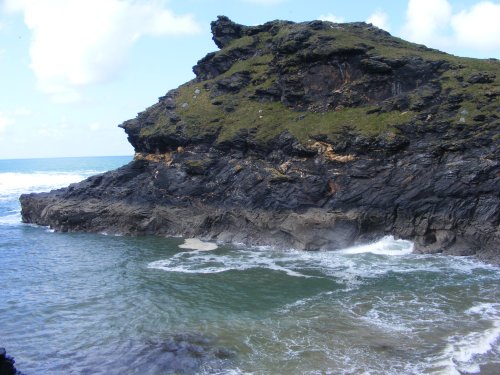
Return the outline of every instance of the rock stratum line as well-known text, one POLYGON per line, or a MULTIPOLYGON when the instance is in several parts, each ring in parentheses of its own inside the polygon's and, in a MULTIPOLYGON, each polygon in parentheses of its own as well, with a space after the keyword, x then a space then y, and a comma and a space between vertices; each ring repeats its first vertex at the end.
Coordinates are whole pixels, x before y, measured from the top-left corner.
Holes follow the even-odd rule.
POLYGON ((500 175, 499 162, 500 62, 495 59, 484 60, 460 58, 402 40, 366 23, 339 24, 317 21, 302 23, 275 21, 253 27, 241 26, 222 16, 212 23, 213 38, 220 50, 207 55, 193 68, 196 78, 161 97, 158 102, 122 125, 136 153, 130 164, 63 189, 21 196, 23 222, 49 226, 60 231, 81 231, 129 234, 175 235, 304 249, 337 249, 390 234, 414 241, 417 252, 475 256, 494 263, 500 263, 500 175))

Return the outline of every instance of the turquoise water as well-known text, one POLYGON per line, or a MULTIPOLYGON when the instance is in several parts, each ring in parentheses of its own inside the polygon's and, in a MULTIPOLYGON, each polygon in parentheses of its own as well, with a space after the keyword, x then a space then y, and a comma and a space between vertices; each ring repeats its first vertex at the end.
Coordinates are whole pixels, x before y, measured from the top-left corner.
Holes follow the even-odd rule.
POLYGON ((500 270, 470 258, 413 255, 411 243, 386 237, 375 243, 342 251, 302 252, 219 244, 217 249, 209 251, 182 249, 182 238, 127 237, 92 234, 53 233, 50 229, 20 223, 18 196, 21 192, 51 190, 128 162, 130 157, 0 161, 0 283, 2 290, 0 301, 0 345, 16 358, 18 369, 30 374, 168 374, 167 352, 162 345, 176 335, 184 334, 207 338, 206 349, 224 348, 233 354, 225 358, 203 358, 198 367, 187 373, 256 374, 449 374, 470 373, 497 374, 500 367, 500 270))

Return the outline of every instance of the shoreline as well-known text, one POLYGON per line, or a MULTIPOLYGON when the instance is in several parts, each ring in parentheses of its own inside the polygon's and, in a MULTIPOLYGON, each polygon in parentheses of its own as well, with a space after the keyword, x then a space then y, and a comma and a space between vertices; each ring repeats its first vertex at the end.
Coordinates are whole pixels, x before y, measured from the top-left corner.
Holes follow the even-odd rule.
POLYGON ((460 256, 473 256, 482 261, 495 265, 500 265, 500 254, 494 251, 474 253, 471 249, 450 246, 441 249, 435 245, 427 247, 418 243, 418 237, 406 237, 394 232, 362 231, 366 226, 363 222, 365 215, 359 212, 341 213, 325 212, 316 208, 299 213, 292 211, 285 212, 249 211, 241 209, 219 209, 197 205, 196 210, 184 207, 150 207, 127 205, 119 202, 110 204, 97 201, 84 202, 53 198, 49 193, 33 193, 22 197, 23 207, 22 214, 23 222, 44 226, 59 232, 76 232, 105 233, 109 235, 141 236, 148 235, 167 237, 197 238, 218 243, 240 243, 249 246, 268 246, 278 249, 292 249, 309 251, 324 250, 342 250, 355 246, 373 243, 385 236, 392 235, 398 239, 412 241, 414 245, 413 252, 417 254, 438 254, 460 256))

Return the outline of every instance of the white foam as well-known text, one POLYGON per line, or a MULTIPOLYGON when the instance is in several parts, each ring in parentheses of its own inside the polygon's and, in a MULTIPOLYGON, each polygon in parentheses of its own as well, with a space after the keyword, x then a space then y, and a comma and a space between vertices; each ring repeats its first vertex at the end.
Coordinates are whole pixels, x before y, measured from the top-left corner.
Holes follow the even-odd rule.
POLYGON ((4 199, 11 196, 17 196, 23 193, 37 192, 46 191, 67 186, 72 183, 79 182, 88 176, 87 172, 77 173, 47 172, 23 173, 16 173, 9 172, 5 173, 0 173, 0 198, 4 199))
POLYGON ((495 348, 498 348, 498 344, 500 340, 500 303, 481 303, 465 311, 465 314, 470 315, 473 320, 486 320, 490 322, 490 327, 485 329, 470 333, 464 336, 455 336, 448 339, 448 343, 445 348, 441 360, 436 364, 444 367, 443 374, 455 375, 459 375, 463 373, 480 373, 481 356, 486 355, 495 348))
POLYGON ((194 238, 187 238, 189 239, 185 239, 184 243, 180 245, 179 244, 179 248, 196 250, 203 251, 209 251, 214 250, 218 248, 217 244, 209 242, 201 241, 200 239, 194 238))
POLYGON ((20 212, 16 212, 18 213, 1 216, 0 219, 0 225, 12 225, 19 224, 21 221, 21 217, 20 212))
POLYGON ((454 344, 453 343, 454 351, 453 358, 460 363, 466 363, 472 360, 474 356, 488 353, 493 347, 493 346, 500 336, 500 327, 494 327, 483 332, 475 333, 470 333, 461 340, 454 344))
POLYGON ((476 361, 476 357, 486 354, 492 350, 500 335, 500 327, 496 327, 485 331, 471 333, 459 340, 448 344, 444 351, 443 360, 435 364, 444 367, 443 374, 455 375, 459 375, 463 373, 480 373, 480 364, 476 361))
POLYGON ((223 371, 219 373, 222 375, 253 375, 253 373, 244 371, 237 367, 233 369, 231 369, 221 370, 223 371))
POLYGON ((470 315, 474 314, 478 314, 482 317, 483 317, 496 320, 496 319, 500 319, 500 303, 481 303, 477 305, 472 307, 465 312, 465 313, 470 315))
POLYGON ((475 268, 486 268, 491 267, 472 259, 467 259, 451 257, 444 257, 410 254, 413 249, 413 245, 410 241, 396 240, 390 235, 374 243, 337 251, 310 251, 294 250, 280 251, 275 249, 254 247, 226 248, 219 251, 204 252, 199 250, 179 253, 167 259, 157 261, 150 264, 150 268, 157 268, 172 272, 201 273, 217 273, 232 270, 245 270, 253 268, 262 268, 284 272, 291 276, 310 277, 321 277, 334 278, 336 282, 344 284, 347 289, 357 289, 369 280, 379 278, 389 273, 436 272, 436 273, 449 272, 471 273, 475 268), (380 257, 362 256, 374 252, 385 255, 380 257))
MULTIPOLYGON (((80 181, 93 174, 97 173, 97 171, 91 170, 83 170, 70 173, 64 172, 45 172, 23 173, 16 173, 12 172, 0 173, 0 202, 14 203, 19 209, 19 204, 18 199, 21 194, 26 193, 49 191, 54 189, 61 188, 80 181)), ((21 223, 20 209, 8 213, 0 218, 0 225, 13 225, 21 223)))
POLYGON ((291 276, 300 277, 318 277, 307 274, 312 272, 324 275, 319 277, 332 276, 349 286, 359 286, 364 278, 373 278, 390 271, 386 261, 376 267, 370 262, 363 264, 347 255, 368 252, 375 252, 381 254, 401 255, 410 253, 414 247, 410 241, 396 240, 390 235, 374 243, 339 251, 327 251, 311 252, 294 250, 280 251, 267 247, 242 248, 227 250, 222 254, 217 253, 204 254, 200 252, 208 250, 215 250, 216 245, 195 239, 188 239, 178 247, 196 250, 186 253, 179 253, 168 259, 156 261, 150 264, 149 268, 156 268, 171 272, 198 273, 218 273, 233 270, 245 270, 253 268, 263 268, 283 272, 291 276), (303 270, 308 270, 304 274, 303 270))
MULTIPOLYGON (((374 243, 337 251, 280 251, 270 248, 224 248, 209 252, 203 251, 180 252, 166 259, 150 263, 149 267, 171 272, 198 274, 220 273, 230 271, 241 271, 258 268, 281 272, 293 277, 324 277, 346 286, 343 291, 372 284, 378 289, 377 279, 392 274, 418 273, 408 279, 418 281, 419 273, 424 272, 425 280, 444 275, 462 275, 477 281, 483 277, 489 280, 493 277, 491 272, 476 272, 483 269, 497 272, 498 269, 471 258, 410 254, 413 249, 413 243, 388 236, 374 243), (370 256, 374 253, 383 256, 370 256)), ((442 298, 439 290, 426 293, 426 289, 414 292, 412 288, 406 291, 403 283, 401 287, 381 295, 347 293, 339 300, 336 287, 333 299, 362 326, 379 329, 385 334, 400 337, 404 336, 411 340, 428 340, 426 331, 435 328, 446 330, 456 321, 457 329, 451 328, 445 336, 436 333, 439 347, 422 362, 415 365, 414 371, 407 367, 401 373, 434 373, 445 374, 478 373, 483 363, 491 363, 490 357, 498 350, 500 335, 500 303, 490 302, 479 302, 464 311, 450 311, 442 298)), ((290 303, 279 309, 280 315, 289 315, 307 311, 315 311, 325 303, 330 307, 329 291, 314 296, 302 298, 290 303)))
POLYGON ((153 262, 148 265, 148 268, 153 268, 171 272, 207 274, 231 271, 242 271, 255 268, 260 268, 283 272, 291 276, 300 277, 310 277, 294 270, 292 267, 287 267, 276 264, 281 260, 266 252, 261 252, 254 250, 234 250, 227 254, 216 254, 202 250, 190 252, 185 252, 176 254, 170 258, 153 262))
POLYGON ((357 254, 370 253, 380 255, 390 255, 397 256, 406 255, 412 253, 414 246, 412 242, 404 240, 395 240, 393 236, 386 236, 381 239, 373 243, 356 246, 345 249, 338 252, 344 254, 357 254))

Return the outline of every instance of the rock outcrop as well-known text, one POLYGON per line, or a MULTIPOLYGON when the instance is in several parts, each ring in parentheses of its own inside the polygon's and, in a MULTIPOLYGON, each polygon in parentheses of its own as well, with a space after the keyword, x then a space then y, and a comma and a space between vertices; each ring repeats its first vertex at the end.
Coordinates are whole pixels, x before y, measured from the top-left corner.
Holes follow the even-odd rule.
POLYGON ((48 226, 61 231, 105 231, 109 233, 201 236, 205 238, 315 250, 340 248, 388 234, 415 241, 415 251, 476 256, 500 264, 500 169, 499 164, 500 62, 494 59, 484 60, 460 58, 404 41, 366 23, 339 24, 317 21, 302 23, 275 21, 252 27, 239 25, 222 16, 212 23, 213 38, 220 50, 205 56, 193 69, 197 78, 162 96, 157 103, 122 125, 136 151, 134 161, 121 168, 53 192, 21 196, 23 221, 48 226))

